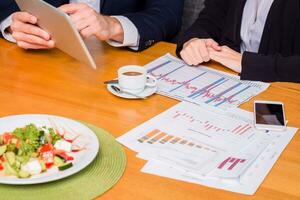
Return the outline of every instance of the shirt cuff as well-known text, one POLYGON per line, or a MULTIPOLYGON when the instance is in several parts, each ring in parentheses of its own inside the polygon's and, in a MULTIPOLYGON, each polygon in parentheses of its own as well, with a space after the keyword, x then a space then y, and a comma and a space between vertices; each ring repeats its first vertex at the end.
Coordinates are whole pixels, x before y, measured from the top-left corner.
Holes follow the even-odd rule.
POLYGON ((115 47, 128 47, 132 49, 133 50, 138 50, 140 36, 136 27, 127 17, 121 16, 110 16, 116 18, 120 23, 124 32, 124 39, 123 43, 121 43, 111 40, 107 41, 108 44, 115 47))
POLYGON ((11 23, 12 25, 12 15, 11 15, 8 17, 0 23, 1 32, 3 37, 7 40, 11 42, 14 42, 15 44, 16 40, 12 37, 12 34, 7 31, 7 28, 10 27, 11 23))

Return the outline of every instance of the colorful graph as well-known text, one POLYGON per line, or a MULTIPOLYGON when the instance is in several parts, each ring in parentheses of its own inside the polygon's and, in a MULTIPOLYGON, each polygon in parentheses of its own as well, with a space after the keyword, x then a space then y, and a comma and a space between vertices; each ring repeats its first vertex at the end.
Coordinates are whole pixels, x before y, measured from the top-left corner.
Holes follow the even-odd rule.
POLYGON ((218 107, 226 108, 229 107, 235 107, 248 100, 252 97, 267 89, 269 84, 260 82, 240 81, 238 77, 230 75, 203 67, 191 67, 184 64, 177 59, 169 55, 166 55, 147 65, 148 73, 156 77, 159 83, 158 93, 181 100, 191 101, 197 103, 203 103, 218 107))
POLYGON ((234 168, 240 164, 245 163, 246 160, 244 159, 229 157, 221 163, 218 167, 218 169, 224 169, 226 166, 228 171, 229 169, 229 171, 234 169, 234 168))
POLYGON ((181 137, 177 137, 159 130, 157 129, 155 129, 141 136, 137 141, 141 143, 145 143, 153 145, 158 144, 171 144, 173 145, 177 144, 182 145, 186 145, 190 147, 194 147, 198 149, 203 149, 201 150, 209 151, 214 153, 218 152, 215 149, 206 145, 197 143, 193 141, 190 141, 181 137))

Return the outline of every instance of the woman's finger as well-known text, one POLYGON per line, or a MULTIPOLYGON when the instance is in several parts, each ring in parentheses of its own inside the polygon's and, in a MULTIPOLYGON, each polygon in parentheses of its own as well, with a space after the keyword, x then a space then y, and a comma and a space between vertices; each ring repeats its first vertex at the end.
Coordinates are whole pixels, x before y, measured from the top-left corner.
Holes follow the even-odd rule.
POLYGON ((217 51, 221 51, 222 49, 220 45, 219 47, 219 44, 215 41, 212 39, 207 39, 206 41, 205 39, 206 46, 210 47, 217 51))
POLYGON ((197 48, 196 47, 192 47, 191 45, 187 47, 186 50, 187 54, 192 62, 192 65, 198 65, 198 64, 203 62, 203 60, 197 48))
POLYGON ((183 60, 189 65, 194 65, 192 64, 193 62, 191 58, 190 55, 189 56, 185 50, 184 50, 180 52, 180 54, 183 60))
POLYGON ((201 41, 199 41, 197 46, 198 48, 196 49, 200 52, 202 60, 202 61, 207 62, 210 60, 209 54, 206 46, 205 42, 201 41))

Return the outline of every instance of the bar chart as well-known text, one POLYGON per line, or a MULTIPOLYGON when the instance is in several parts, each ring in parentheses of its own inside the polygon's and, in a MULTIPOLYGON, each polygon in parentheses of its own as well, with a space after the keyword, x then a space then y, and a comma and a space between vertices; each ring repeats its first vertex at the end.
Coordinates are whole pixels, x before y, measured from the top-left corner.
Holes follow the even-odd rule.
POLYGON ((234 136, 242 136, 253 133, 252 132, 252 126, 246 122, 236 121, 222 117, 219 119, 217 119, 221 117, 216 115, 210 117, 206 110, 201 112, 205 115, 198 115, 190 112, 186 112, 182 110, 176 110, 173 114, 172 119, 176 120, 176 119, 187 122, 185 123, 193 124, 197 124, 197 129, 203 132, 207 133, 222 134, 226 133, 231 135, 234 136), (205 112, 206 114, 203 113, 205 112))
POLYGON ((240 81, 238 76, 236 76, 207 68, 202 66, 196 67, 191 67, 186 65, 174 57, 166 55, 145 66, 147 67, 148 73, 157 78, 159 84, 158 91, 161 94, 180 100, 184 100, 200 104, 202 103, 216 107, 225 108, 236 107, 258 94, 262 92, 268 88, 269 84, 260 82, 240 81))
POLYGON ((222 169, 226 168, 226 170, 230 170, 228 171, 232 170, 240 164, 241 164, 245 163, 246 159, 242 159, 238 158, 229 157, 221 163, 218 167, 218 169, 222 169))
POLYGON ((191 147, 204 150, 205 151, 209 151, 213 153, 217 153, 217 150, 214 148, 204 144, 186 139, 182 137, 177 137, 167 133, 158 129, 154 129, 145 134, 141 136, 136 140, 140 143, 145 143, 153 145, 158 144, 162 145, 167 144, 176 145, 174 144, 184 145, 187 147, 191 147))

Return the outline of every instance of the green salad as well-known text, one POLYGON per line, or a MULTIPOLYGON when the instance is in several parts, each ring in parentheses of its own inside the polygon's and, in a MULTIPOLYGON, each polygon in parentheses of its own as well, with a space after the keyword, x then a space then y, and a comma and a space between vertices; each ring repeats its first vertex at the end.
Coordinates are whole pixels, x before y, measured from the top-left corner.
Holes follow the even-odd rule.
POLYGON ((65 139, 63 135, 57 130, 43 126, 44 127, 38 127, 32 123, 23 127, 17 128, 12 132, 6 132, 0 135, 0 175, 5 176, 15 176, 21 178, 28 178, 34 175, 43 173, 52 168, 56 167, 60 170, 65 170, 73 166, 72 161, 74 158, 68 154, 78 152, 78 150, 72 149, 72 140, 65 139))

